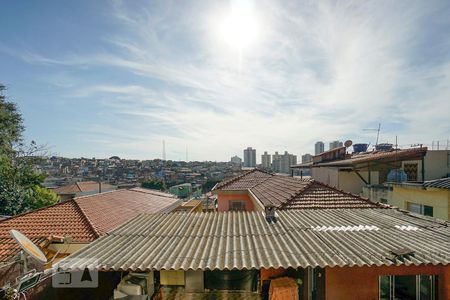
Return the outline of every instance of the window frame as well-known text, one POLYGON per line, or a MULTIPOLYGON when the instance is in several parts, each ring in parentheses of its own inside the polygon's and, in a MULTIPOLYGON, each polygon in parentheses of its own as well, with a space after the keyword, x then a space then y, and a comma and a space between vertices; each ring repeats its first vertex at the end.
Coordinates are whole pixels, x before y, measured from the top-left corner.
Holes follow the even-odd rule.
POLYGON ((420 300, 421 293, 420 288, 421 280, 422 276, 430 277, 431 281, 430 282, 430 291, 432 300, 437 300, 436 294, 437 290, 436 289, 436 283, 439 275, 431 274, 413 274, 411 275, 378 275, 378 299, 381 300, 381 285, 382 277, 388 277, 389 281, 389 294, 388 299, 391 300, 397 299, 395 297, 395 277, 406 276, 415 276, 415 287, 416 300, 420 300))

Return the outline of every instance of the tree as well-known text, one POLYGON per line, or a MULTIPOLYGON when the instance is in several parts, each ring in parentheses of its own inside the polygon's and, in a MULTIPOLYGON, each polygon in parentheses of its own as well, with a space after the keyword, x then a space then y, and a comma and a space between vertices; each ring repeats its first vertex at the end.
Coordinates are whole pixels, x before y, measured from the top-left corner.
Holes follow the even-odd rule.
POLYGON ((141 185, 142 187, 152 189, 164 191, 166 190, 166 186, 164 182, 160 180, 156 179, 153 179, 142 182, 141 185))
POLYGON ((33 165, 37 160, 41 159, 37 154, 43 151, 43 146, 37 146, 34 141, 28 145, 24 145, 22 136, 24 129, 22 117, 15 103, 7 101, 3 93, 5 87, 0 84, 0 214, 5 215, 13 215, 59 202, 58 201, 58 196, 51 191, 43 187, 42 183, 45 178, 42 174, 38 174, 33 168, 33 165))

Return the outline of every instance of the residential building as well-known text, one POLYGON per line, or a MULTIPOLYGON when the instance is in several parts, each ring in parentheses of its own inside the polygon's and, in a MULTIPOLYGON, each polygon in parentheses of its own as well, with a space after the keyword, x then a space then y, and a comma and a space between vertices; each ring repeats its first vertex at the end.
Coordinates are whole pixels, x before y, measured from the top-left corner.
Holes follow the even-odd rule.
POLYGON ((399 182, 401 183, 391 182, 387 183, 381 186, 371 186, 363 188, 363 194, 374 201, 378 201, 382 203, 386 203, 412 212, 445 220, 450 220, 450 177, 428 181, 422 183, 412 182, 399 182))
POLYGON ((252 149, 252 147, 248 147, 247 149, 244 149, 244 164, 243 166, 248 168, 252 168, 256 167, 256 149, 252 149))
POLYGON ((272 168, 271 166, 272 171, 276 173, 280 173, 281 167, 281 156, 276 150, 275 154, 272 155, 272 168))
POLYGON ((315 143, 315 155, 317 155, 325 151, 324 144, 322 141, 319 141, 315 143))
POLYGON ((242 160, 241 158, 237 156, 233 156, 232 158, 231 156, 230 162, 238 166, 241 166, 242 164, 242 160))
POLYGON ((426 147, 413 148, 407 149, 398 149, 387 151, 375 151, 359 153, 346 154, 346 147, 340 147, 320 154, 313 157, 313 163, 303 165, 299 165, 292 167, 300 169, 310 169, 312 178, 351 193, 357 194, 361 194, 365 186, 376 186, 384 183, 388 181, 388 174, 395 170, 401 170, 407 174, 407 181, 418 181, 438 179, 443 177, 447 177, 450 172, 450 151, 428 151, 426 147))
MULTIPOLYGON (((46 207, 1 220, 0 221, 0 265, 13 263, 8 268, 0 269, 0 287, 15 280, 22 267, 16 259, 21 249, 10 235, 9 231, 14 228, 28 237, 41 248, 49 260, 55 262, 86 246, 96 239, 104 235, 111 230, 141 213, 169 212, 180 205, 182 201, 167 193, 141 188, 134 188, 129 190, 120 190, 79 197, 46 207)), ((32 264, 28 268, 43 269, 41 265, 32 264)), ((44 267, 51 267, 51 264, 44 267)))
POLYGON ((271 155, 266 152, 268 151, 265 151, 263 155, 261 157, 261 165, 263 169, 270 170, 271 168, 271 163, 272 165, 271 159, 271 155))
POLYGON ((297 164, 297 156, 292 154, 289 154, 286 150, 283 155, 280 156, 279 163, 280 164, 279 168, 279 172, 281 173, 290 174, 290 166, 297 164))
POLYGON ((105 192, 112 191, 118 188, 107 183, 98 182, 94 181, 81 181, 77 182, 59 187, 52 189, 60 198, 62 202, 63 201, 71 199, 76 197, 95 194, 105 192))
MULTIPOLYGON (((89 258, 89 269, 116 274, 123 272, 142 272, 134 276, 144 276, 142 291, 147 291, 148 296, 158 295, 158 299, 230 299, 230 291, 233 299, 269 299, 269 289, 272 295, 271 299, 287 299, 285 295, 299 295, 288 299, 450 299, 450 223, 417 216, 396 209, 379 207, 359 209, 309 209, 281 210, 275 214, 252 211, 209 213, 140 214, 134 219, 78 252, 69 259, 62 261, 59 266, 62 271, 83 271, 89 258), (278 290, 281 284, 283 291, 278 290)), ((122 289, 129 277, 125 277, 116 288, 116 292, 127 291, 122 289)), ((112 294, 113 290, 105 290, 105 294, 112 294)))
POLYGON ((180 198, 186 199, 187 198, 200 198, 202 194, 202 192, 201 185, 194 185, 190 183, 185 183, 177 185, 176 185, 169 188, 169 193, 174 195, 180 198))
POLYGON ((313 158, 314 157, 310 154, 308 153, 303 155, 302 156, 302 164, 312 162, 313 158))
POLYGON ((383 204, 372 202, 365 198, 338 190, 313 179, 304 179, 271 173, 258 169, 254 169, 241 175, 222 182, 216 185, 212 191, 212 193, 217 195, 218 212, 231 211, 263 211, 268 207, 274 207, 279 210, 288 209, 358 208, 369 208, 384 207, 383 204))
POLYGON ((333 141, 329 143, 329 150, 330 150, 341 147, 343 146, 343 142, 336 140, 337 141, 333 141))

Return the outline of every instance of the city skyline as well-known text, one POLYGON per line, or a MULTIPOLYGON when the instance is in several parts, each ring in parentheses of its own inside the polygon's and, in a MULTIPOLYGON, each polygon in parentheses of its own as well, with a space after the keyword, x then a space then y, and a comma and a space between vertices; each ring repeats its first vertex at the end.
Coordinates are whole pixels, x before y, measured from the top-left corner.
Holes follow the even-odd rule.
POLYGON ((450 6, 447 1, 419 2, 381 1, 348 4, 337 2, 287 2, 242 0, 229 2, 185 1, 94 2, 85 0, 63 3, 51 1, 30 2, 6 1, 0 12, 0 83, 6 85, 8 99, 17 103, 24 118, 26 140, 49 145, 50 152, 67 157, 109 157, 113 155, 131 159, 148 159, 161 158, 163 139, 166 143, 167 159, 184 160, 188 147, 190 161, 228 161, 231 156, 239 155, 247 144, 262 152, 288 151, 298 155, 313 153, 315 141, 352 140, 356 143, 375 143, 377 134, 363 129, 375 128, 381 123, 380 142, 394 143, 397 135, 399 145, 423 144, 431 146, 432 140, 446 140, 450 135, 448 116, 450 109, 450 39, 448 35, 450 6), (239 28, 230 23, 223 13, 230 13, 239 28))

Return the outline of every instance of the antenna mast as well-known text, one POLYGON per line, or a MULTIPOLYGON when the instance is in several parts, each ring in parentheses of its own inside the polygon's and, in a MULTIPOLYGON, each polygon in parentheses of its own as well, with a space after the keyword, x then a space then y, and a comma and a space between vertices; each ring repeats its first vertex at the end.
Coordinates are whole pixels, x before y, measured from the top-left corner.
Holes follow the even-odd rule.
POLYGON ((377 131, 377 136, 375 145, 378 145, 379 140, 379 136, 381 128, 381 123, 379 123, 378 128, 373 128, 363 129, 363 131, 377 131))
POLYGON ((165 145, 165 141, 163 138, 162 145, 163 149, 162 150, 162 158, 165 162, 166 158, 166 152, 165 145))

